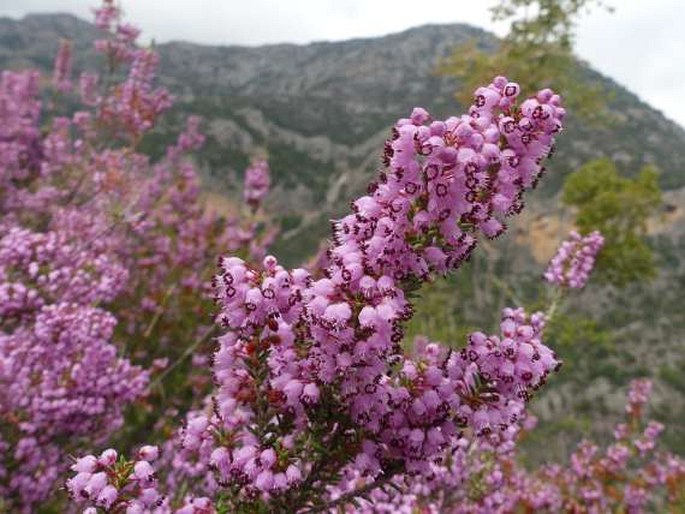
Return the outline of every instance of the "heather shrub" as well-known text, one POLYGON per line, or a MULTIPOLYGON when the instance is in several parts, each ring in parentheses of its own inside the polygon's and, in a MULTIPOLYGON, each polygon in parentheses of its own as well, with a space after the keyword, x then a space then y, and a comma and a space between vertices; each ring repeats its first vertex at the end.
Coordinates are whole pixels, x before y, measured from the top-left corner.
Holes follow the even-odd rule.
POLYGON ((206 293, 219 250, 260 258, 274 231, 264 226, 260 205, 268 189, 268 166, 260 161, 258 177, 245 185, 250 194, 242 215, 229 217, 209 213, 203 204, 198 176, 190 155, 203 145, 198 118, 190 117, 185 130, 157 163, 136 150, 142 138, 154 127, 159 115, 172 105, 171 94, 154 84, 156 52, 134 45, 139 31, 119 20, 117 8, 107 1, 96 16, 104 37, 94 45, 107 61, 111 74, 105 79, 87 71, 81 75, 77 88, 71 79, 71 46, 62 41, 56 60, 51 89, 44 90, 38 71, 4 72, 0 81, 0 400, 2 455, 0 462, 0 506, 10 510, 34 511, 62 484, 70 453, 150 428, 153 422, 159 422, 160 388, 156 386, 165 381, 163 392, 174 397, 165 408, 188 408, 197 394, 206 394, 208 379, 201 373, 184 381, 175 378, 189 374, 191 347, 197 362, 205 359, 212 333, 206 293), (79 110, 65 115, 60 103, 80 105, 79 110))
POLYGON ((288 270, 266 251, 275 234, 262 207, 272 184, 267 161, 257 158, 246 171, 240 215, 219 215, 207 210, 192 153, 202 150, 201 120, 194 116, 161 158, 153 159, 140 149, 174 99, 155 79, 158 56, 154 50, 137 46, 138 29, 122 21, 114 1, 105 0, 95 17, 104 37, 94 45, 107 64, 105 75, 85 72, 73 82, 70 43, 61 43, 49 91, 45 92, 38 72, 4 72, 0 87, 0 512, 240 513, 393 512, 638 512, 676 506, 685 501, 676 484, 685 477, 685 465, 678 457, 656 450, 662 425, 643 422, 650 383, 635 381, 628 398, 627 422, 616 427, 615 442, 604 450, 585 441, 571 457, 569 466, 548 465, 532 472, 519 463, 517 443, 535 425, 527 404, 562 365, 561 357, 544 343, 545 329, 563 309, 562 297, 584 287, 602 250, 604 235, 571 233, 543 275, 552 292, 549 305, 529 313, 521 304, 502 309, 497 331, 470 330, 464 341, 406 340, 405 333, 426 284, 458 271, 484 241, 499 237, 541 179, 566 114, 561 97, 547 88, 523 99, 519 85, 500 75, 476 91, 468 113, 439 120, 419 106, 395 124, 380 154, 382 169, 346 215, 332 222, 330 241, 310 265, 288 270))

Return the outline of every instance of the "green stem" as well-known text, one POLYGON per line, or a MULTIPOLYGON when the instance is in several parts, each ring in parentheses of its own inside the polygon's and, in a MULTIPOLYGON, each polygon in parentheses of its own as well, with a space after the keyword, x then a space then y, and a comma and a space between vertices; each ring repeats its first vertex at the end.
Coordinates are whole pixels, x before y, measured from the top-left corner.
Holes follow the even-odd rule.
POLYGON ((524 307, 524 305, 514 290, 509 285, 493 274, 492 274, 491 278, 496 286, 511 298, 514 302, 516 306, 524 307))
POLYGON ((156 325, 164 312, 164 308, 169 299, 175 290, 177 285, 173 284, 172 285, 165 294, 160 305, 143 335, 145 338, 149 338, 156 325))
POLYGON ((555 287, 554 291, 550 305, 547 310, 545 314, 545 318, 548 323, 552 321, 557 310, 560 305, 563 298, 564 290, 562 287, 555 287))
POLYGON ((160 384, 169 373, 179 365, 196 350, 198 346, 205 342, 213 336, 215 332, 215 327, 210 327, 203 336, 199 338, 185 350, 183 354, 170 366, 165 369, 162 373, 155 378, 150 385, 150 389, 151 389, 160 384))

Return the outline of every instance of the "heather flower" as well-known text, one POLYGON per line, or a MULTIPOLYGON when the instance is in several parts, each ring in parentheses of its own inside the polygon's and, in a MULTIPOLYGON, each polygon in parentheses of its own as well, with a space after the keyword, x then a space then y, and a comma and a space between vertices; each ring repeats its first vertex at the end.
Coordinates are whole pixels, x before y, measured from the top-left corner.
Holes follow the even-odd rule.
POLYGON ((96 500, 96 505, 105 509, 109 510, 117 499, 118 497, 118 492, 116 488, 112 485, 106 485, 100 492, 96 500))
POLYGON ((111 66, 132 60, 135 49, 136 40, 139 34, 139 30, 131 25, 120 22, 121 12, 119 7, 115 5, 114 0, 103 0, 102 5, 98 8, 94 10, 95 16, 95 24, 101 31, 106 38, 97 40, 94 45, 96 51, 104 53, 110 61, 111 66))
POLYGON ((85 105, 94 106, 98 104, 100 100, 97 94, 97 89, 99 78, 97 74, 87 72, 83 72, 80 76, 79 81, 79 91, 81 100, 85 105))
POLYGON ((145 445, 139 449, 138 454, 138 458, 145 461, 152 461, 157 460, 159 454, 159 450, 157 446, 145 445))
POLYGON ((172 106, 172 97, 164 87, 153 88, 152 83, 159 60, 157 53, 151 50, 143 49, 130 50, 132 62, 126 81, 116 87, 115 94, 105 98, 100 108, 100 121, 112 127, 119 132, 122 137, 129 137, 134 143, 146 132, 153 128, 159 116, 172 106))
MULTIPOLYGON (((7 490, 27 506, 44 499, 63 467, 59 441, 67 440, 71 444, 96 441, 107 437, 123 423, 123 407, 144 395, 148 379, 146 373, 126 360, 117 357, 115 348, 110 341, 115 319, 100 309, 65 303, 41 307, 31 325, 18 327, 10 334, 0 333, 0 353, 4 363, 0 370, 0 405, 8 420, 22 420, 18 423, 10 421, 14 443, 13 457, 15 464, 7 490)), ((98 466, 90 456, 78 461, 73 467, 82 477, 91 476, 87 484, 76 482, 85 494, 95 497, 104 486, 102 474, 92 474, 98 466)))
POLYGON ((264 160, 257 160, 250 165, 245 172, 244 190, 243 194, 245 202, 253 208, 257 208, 261 203, 268 192, 270 187, 270 175, 268 163, 264 160))
POLYGON ((81 473, 93 473, 97 466, 97 460, 93 455, 88 455, 77 460, 75 464, 71 466, 71 470, 81 473))
MULTIPOLYGON (((187 498, 181 510, 175 511, 169 506, 167 498, 157 490, 159 486, 154 469, 148 460, 113 462, 110 457, 117 454, 115 450, 109 449, 98 457, 91 455, 83 457, 78 461, 98 462, 95 474, 80 473, 67 480, 66 488, 75 503, 88 505, 83 512, 94 511, 95 506, 104 508, 108 511, 118 511, 117 509, 128 512, 154 512, 158 514, 170 514, 174 512, 189 512, 199 514, 203 512, 210 514, 214 512, 213 507, 208 499, 197 499, 187 498), (188 510, 194 504, 197 508, 188 510)), ((150 445, 143 448, 152 448, 150 445)))
POLYGON ((112 449, 107 449, 101 454, 97 460, 98 464, 104 467, 108 467, 113 465, 117 460, 118 454, 116 450, 112 449))
MULTIPOLYGON (((556 95, 528 100, 515 110, 516 86, 500 77, 479 92, 469 115, 436 122, 421 108, 397 123, 383 155, 386 168, 365 196, 353 202, 353 213, 336 222, 325 276, 314 281, 304 269, 286 270, 270 256, 258 267, 234 257, 220 259, 221 273, 212 281, 220 312, 216 321, 229 331, 220 338, 213 369, 217 387, 210 422, 214 432, 231 434, 230 442, 219 444, 230 452, 211 451, 217 484, 234 488, 236 501, 288 502, 295 494, 287 470, 285 483, 276 478, 280 469, 254 456, 280 447, 278 462, 289 463, 306 482, 310 467, 296 449, 308 446, 313 426, 322 421, 320 448, 344 448, 343 438, 357 438, 361 448, 341 455, 327 465, 343 468, 349 464, 360 474, 371 478, 394 473, 424 474, 466 426, 494 445, 506 443, 500 434, 522 417, 525 401, 560 363, 541 340, 545 316, 512 309, 504 311, 500 337, 475 333, 463 352, 451 352, 433 343, 424 344, 413 358, 400 350, 404 323, 413 313, 405 292, 435 275, 459 267, 474 249, 480 236, 495 237, 505 229, 504 218, 520 211, 522 190, 534 186, 541 172, 540 161, 548 153, 565 113, 556 95), (324 412, 335 412, 329 420, 324 412)), ((197 435, 188 448, 201 449, 203 444, 197 435)))
POLYGON ((544 275, 545 279, 550 283, 575 289, 579 289, 584 287, 594 266, 597 255, 604 243, 604 239, 600 233, 596 231, 584 237, 572 230, 568 240, 562 243, 544 275))

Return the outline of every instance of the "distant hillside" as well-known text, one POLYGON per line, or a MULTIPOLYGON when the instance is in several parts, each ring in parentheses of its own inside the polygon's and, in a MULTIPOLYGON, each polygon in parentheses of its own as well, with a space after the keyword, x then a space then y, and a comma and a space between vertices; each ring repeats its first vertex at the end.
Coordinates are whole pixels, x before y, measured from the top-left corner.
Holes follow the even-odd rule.
MULTIPOLYGON (((419 104, 440 117, 461 112, 452 96, 459 83, 433 73, 439 60, 460 43, 475 37, 485 49, 496 44, 494 36, 468 25, 429 25, 382 37, 303 45, 274 45, 251 48, 234 46, 206 46, 187 43, 160 44, 162 82, 179 98, 173 115, 148 144, 161 148, 179 126, 185 113, 200 113, 206 118, 207 144, 202 156, 206 182, 215 190, 231 190, 254 151, 268 152, 278 193, 273 195, 273 207, 283 214, 286 233, 281 249, 289 254, 312 250, 323 232, 309 229, 342 212, 350 198, 364 188, 378 163, 379 148, 393 122, 419 104), (297 245, 288 244, 297 237, 297 245)), ((565 175, 590 158, 607 155, 620 162, 624 171, 632 175, 645 163, 654 163, 662 172, 661 183, 667 190, 685 185, 685 131, 620 86, 588 69, 587 79, 603 82, 613 95, 611 108, 617 119, 611 126, 598 128, 571 118, 543 187, 548 194, 557 191, 565 175)), ((30 15, 18 21, 0 17, 0 68, 38 67, 49 71, 60 37, 73 39, 76 49, 75 67, 96 66, 88 49, 98 34, 91 24, 69 15, 30 15)))
MULTIPOLYGON (((252 48, 233 46, 206 46, 187 43, 160 44, 162 81, 179 97, 176 113, 199 112, 207 118, 210 139, 204 156, 219 183, 227 169, 239 172, 257 147, 268 150, 277 183, 288 190, 279 203, 286 210, 292 204, 320 210, 323 201, 333 209, 340 199, 345 201, 364 184, 377 162, 379 144, 393 122, 418 104, 426 107, 439 117, 461 112, 452 95, 458 85, 453 79, 433 74, 438 60, 468 38, 476 38, 485 49, 496 45, 494 36, 468 25, 427 25, 384 37, 302 45, 272 45, 252 48)), ((613 96, 611 107, 618 120, 611 127, 590 127, 571 118, 567 136, 560 139, 557 157, 545 186, 551 192, 558 188, 564 175, 589 158, 606 154, 624 164, 630 174, 646 163, 655 163, 662 171, 662 184, 666 189, 685 185, 685 131, 621 87, 588 68, 587 79, 604 83, 613 96)), ((33 65, 49 70, 60 37, 69 37, 76 43, 76 69, 84 67, 88 48, 98 33, 91 24, 69 15, 30 15, 18 21, 0 17, 0 68, 17 68, 33 65)))

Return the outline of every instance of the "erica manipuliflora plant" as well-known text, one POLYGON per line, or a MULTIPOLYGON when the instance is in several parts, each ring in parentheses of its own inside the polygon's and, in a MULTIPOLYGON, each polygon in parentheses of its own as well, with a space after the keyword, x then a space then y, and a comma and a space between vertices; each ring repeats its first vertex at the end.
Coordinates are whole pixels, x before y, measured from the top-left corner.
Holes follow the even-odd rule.
POLYGON ((594 231, 590 234, 584 237, 575 231, 571 231, 568 240, 564 241, 551 261, 543 277, 549 282, 559 286, 580 289, 584 287, 594 266, 595 260, 604 243, 604 238, 598 231, 594 231))
MULTIPOLYGON (((108 70, 120 72, 103 80, 93 73, 81 73, 79 91, 72 87, 71 44, 62 42, 54 65, 52 101, 43 103, 39 72, 4 72, 0 80, 0 484, 0 510, 31 512, 53 495, 67 467, 67 454, 82 452, 82 445, 103 444, 125 426, 126 409, 136 402, 141 408, 136 421, 144 426, 146 413, 156 420, 161 417, 153 412, 160 381, 190 368, 188 347, 196 350, 195 361, 203 360, 203 348, 213 331, 202 292, 208 288, 218 248, 261 259, 273 234, 259 207, 269 185, 261 185, 261 196, 245 206, 241 215, 229 219, 208 212, 203 203, 197 173, 190 154, 200 148, 204 140, 196 117, 191 117, 175 144, 156 162, 135 148, 170 103, 168 91, 153 84, 157 54, 134 44, 139 31, 119 20, 119 11, 110 1, 95 13, 106 37, 94 46, 106 56, 108 70), (61 101, 81 109, 63 117, 61 101), (172 361, 160 376, 159 368, 172 361)), ((189 404, 191 392, 207 390, 205 373, 165 391, 178 393, 170 408, 189 404)))
POLYGON ((178 436, 179 450, 172 462, 171 483, 195 482, 198 492, 213 496, 229 512, 316 512, 356 496, 355 490, 335 499, 322 491, 356 475, 369 480, 364 491, 389 483, 396 477, 425 473, 448 456, 456 440, 478 438, 496 446, 507 440, 504 433, 522 417, 526 400, 560 362, 540 339, 545 316, 511 309, 504 311, 500 337, 474 333, 463 351, 453 351, 431 342, 412 355, 402 349, 403 325, 412 315, 410 296, 435 275, 457 268, 473 251, 481 234, 494 238, 505 229, 504 220, 523 208, 523 191, 534 186, 542 172, 541 161, 548 153, 565 113, 557 96, 547 89, 517 106, 518 86, 501 77, 479 90, 468 115, 433 122, 426 110, 418 108, 397 123, 383 153, 386 168, 365 196, 353 202, 353 213, 335 223, 325 277, 314 281, 305 269, 286 270, 270 255, 256 266, 236 257, 223 257, 213 286, 220 311, 216 320, 227 330, 212 361, 217 390, 204 411, 193 412, 178 436))
POLYGON ((219 216, 206 209, 193 156, 204 145, 200 118, 192 117, 160 158, 152 159, 139 149, 174 98, 155 82, 158 54, 137 44, 138 29, 124 22, 113 0, 105 0, 95 15, 103 35, 94 48, 105 59, 106 75, 81 72, 76 83, 69 43, 63 43, 56 58, 49 104, 44 105, 38 72, 3 73, 0 86, 0 511, 34 512, 38 510, 168 514, 364 512, 602 512, 624 503, 630 511, 676 504, 684 467, 680 458, 657 452, 658 423, 641 426, 649 385, 638 381, 629 395, 628 423, 616 428, 616 443, 603 452, 589 442, 580 446, 568 467, 548 466, 530 473, 517 463, 516 443, 534 421, 526 412, 527 402, 562 362, 543 341, 561 294, 584 286, 602 242, 602 235, 571 236, 547 271, 556 295, 547 312, 527 311, 520 306, 503 309, 497 331, 476 331, 446 346, 423 337, 408 343, 403 338, 422 286, 462 266, 484 238, 496 238, 507 229, 507 220, 524 209, 524 192, 535 187, 566 116, 560 97, 548 88, 521 102, 519 85, 501 76, 477 90, 467 114, 438 121, 421 107, 397 122, 381 153, 383 168, 346 216, 334 221, 327 251, 310 270, 286 268, 266 250, 276 233, 262 207, 272 185, 267 161, 256 158, 246 171, 240 215, 219 216), (80 110, 62 116, 62 100, 80 110))
POLYGON ((384 152, 385 169, 366 195, 353 203, 354 213, 335 223, 326 278, 312 282, 303 270, 287 272, 270 259, 260 271, 236 259, 225 259, 215 285, 221 311, 219 322, 230 329, 214 362, 219 391, 209 424, 219 433, 231 433, 231 441, 216 448, 225 456, 219 468, 219 481, 237 488, 233 508, 248 510, 263 502, 283 511, 322 502, 316 491, 352 470, 383 481, 398 473, 423 473, 461 431, 469 427, 476 435, 497 440, 502 429, 516 420, 531 389, 540 385, 558 361, 541 343, 524 315, 507 315, 505 338, 511 350, 506 354, 496 347, 500 340, 474 333, 469 349, 457 354, 432 345, 414 359, 402 352, 403 325, 413 312, 407 296, 435 273, 458 267, 475 247, 479 233, 493 238, 504 229, 503 219, 522 208, 521 192, 535 183, 540 173, 539 160, 547 154, 564 114, 557 97, 548 90, 516 107, 517 86, 500 76, 491 85, 476 92, 476 102, 467 116, 432 122, 426 110, 415 109, 411 117, 398 122, 384 152), (277 477, 292 464, 312 491, 277 477), (281 458, 253 468, 252 460, 271 447, 281 458), (514 359, 504 369, 497 358, 514 359), (244 453, 248 460, 235 459, 236 452, 244 453))

